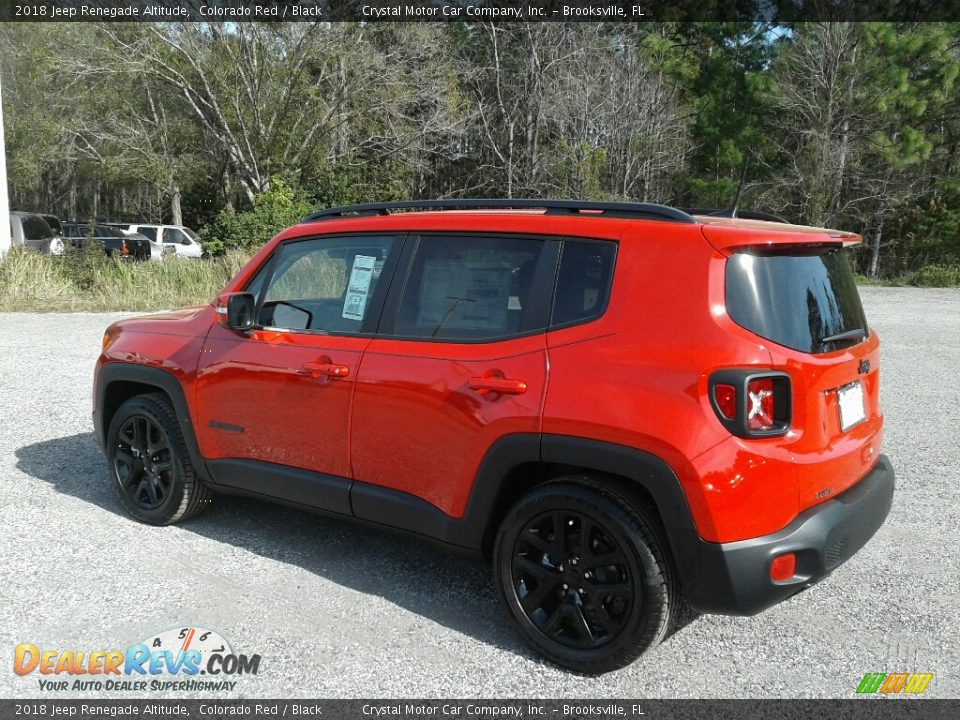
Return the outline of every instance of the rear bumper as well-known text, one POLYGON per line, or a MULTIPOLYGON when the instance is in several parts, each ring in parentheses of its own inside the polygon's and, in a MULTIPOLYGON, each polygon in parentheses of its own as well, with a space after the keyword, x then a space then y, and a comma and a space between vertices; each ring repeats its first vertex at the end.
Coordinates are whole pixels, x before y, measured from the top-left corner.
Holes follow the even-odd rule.
POLYGON ((700 540, 693 565, 684 572, 684 591, 690 605, 701 612, 737 615, 752 615, 772 606, 813 585, 855 554, 876 532, 885 520, 891 508, 895 482, 894 472, 888 458, 881 455, 874 467, 862 480, 838 496, 806 510, 782 530, 773 534, 730 543, 712 543, 700 540), (770 580, 769 570, 772 559, 785 552, 796 552, 797 566, 795 577, 783 582, 770 580))

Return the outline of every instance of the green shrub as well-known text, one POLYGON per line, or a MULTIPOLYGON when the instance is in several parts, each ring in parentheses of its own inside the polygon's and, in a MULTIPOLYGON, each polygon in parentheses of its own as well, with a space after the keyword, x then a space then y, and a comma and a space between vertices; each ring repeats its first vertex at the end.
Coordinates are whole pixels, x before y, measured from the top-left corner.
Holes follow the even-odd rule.
POLYGON ((79 289, 88 290, 95 287, 101 280, 112 264, 111 258, 107 256, 99 242, 82 242, 79 248, 68 244, 61 260, 70 279, 79 289))
POLYGON ((960 265, 940 265, 933 264, 927 265, 912 273, 908 277, 908 284, 920 287, 960 287, 960 265))
POLYGON ((286 227, 300 222, 310 211, 310 205, 299 189, 279 178, 271 180, 271 188, 256 196, 251 210, 237 213, 231 207, 221 211, 213 223, 202 228, 199 233, 205 250, 216 257, 232 249, 257 249, 286 227))

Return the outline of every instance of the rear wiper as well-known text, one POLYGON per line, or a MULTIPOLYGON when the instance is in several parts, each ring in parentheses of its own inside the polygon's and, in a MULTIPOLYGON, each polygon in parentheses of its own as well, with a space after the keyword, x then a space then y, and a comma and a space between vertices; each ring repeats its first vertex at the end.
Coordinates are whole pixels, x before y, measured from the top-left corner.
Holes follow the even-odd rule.
POLYGON ((822 346, 830 343, 851 340, 861 341, 867 336, 865 329, 857 328, 823 338, 818 341, 818 345, 822 346))

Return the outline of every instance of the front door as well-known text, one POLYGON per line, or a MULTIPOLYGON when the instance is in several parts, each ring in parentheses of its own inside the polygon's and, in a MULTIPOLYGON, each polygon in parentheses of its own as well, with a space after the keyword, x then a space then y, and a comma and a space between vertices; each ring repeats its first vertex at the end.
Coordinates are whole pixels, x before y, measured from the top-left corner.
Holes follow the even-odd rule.
MULTIPOLYGON (((258 327, 242 334, 219 324, 211 328, 201 358, 197 381, 198 426, 202 452, 216 470, 218 460, 242 461, 221 464, 215 480, 281 498, 299 491, 295 486, 309 483, 309 475, 279 469, 284 468, 336 478, 351 478, 349 433, 351 396, 363 354, 379 314, 386 283, 380 275, 390 276, 392 256, 399 251, 400 238, 389 236, 342 236, 291 241, 280 246, 267 266, 253 278, 248 289, 257 293, 258 327), (275 487, 270 487, 271 471, 276 476, 275 487)), ((349 485, 345 479, 342 485, 345 500, 349 485)), ((306 496, 289 498, 310 504, 306 496)))

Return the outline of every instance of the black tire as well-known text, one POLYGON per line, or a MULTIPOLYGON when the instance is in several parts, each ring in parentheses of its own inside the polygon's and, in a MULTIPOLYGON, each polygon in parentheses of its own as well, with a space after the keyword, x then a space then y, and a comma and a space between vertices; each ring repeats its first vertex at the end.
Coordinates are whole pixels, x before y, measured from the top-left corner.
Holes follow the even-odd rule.
POLYGON ((111 421, 106 440, 106 453, 113 481, 121 501, 131 515, 142 522, 154 525, 169 525, 185 519, 201 511, 210 501, 210 493, 193 469, 176 415, 166 396, 158 393, 131 397, 119 408, 111 421))
POLYGON ((583 674, 596 675, 627 666, 665 637, 676 613, 680 595, 663 534, 653 512, 601 477, 567 476, 537 487, 514 504, 501 524, 494 547, 494 572, 499 594, 515 627, 530 646, 552 663, 583 674))

